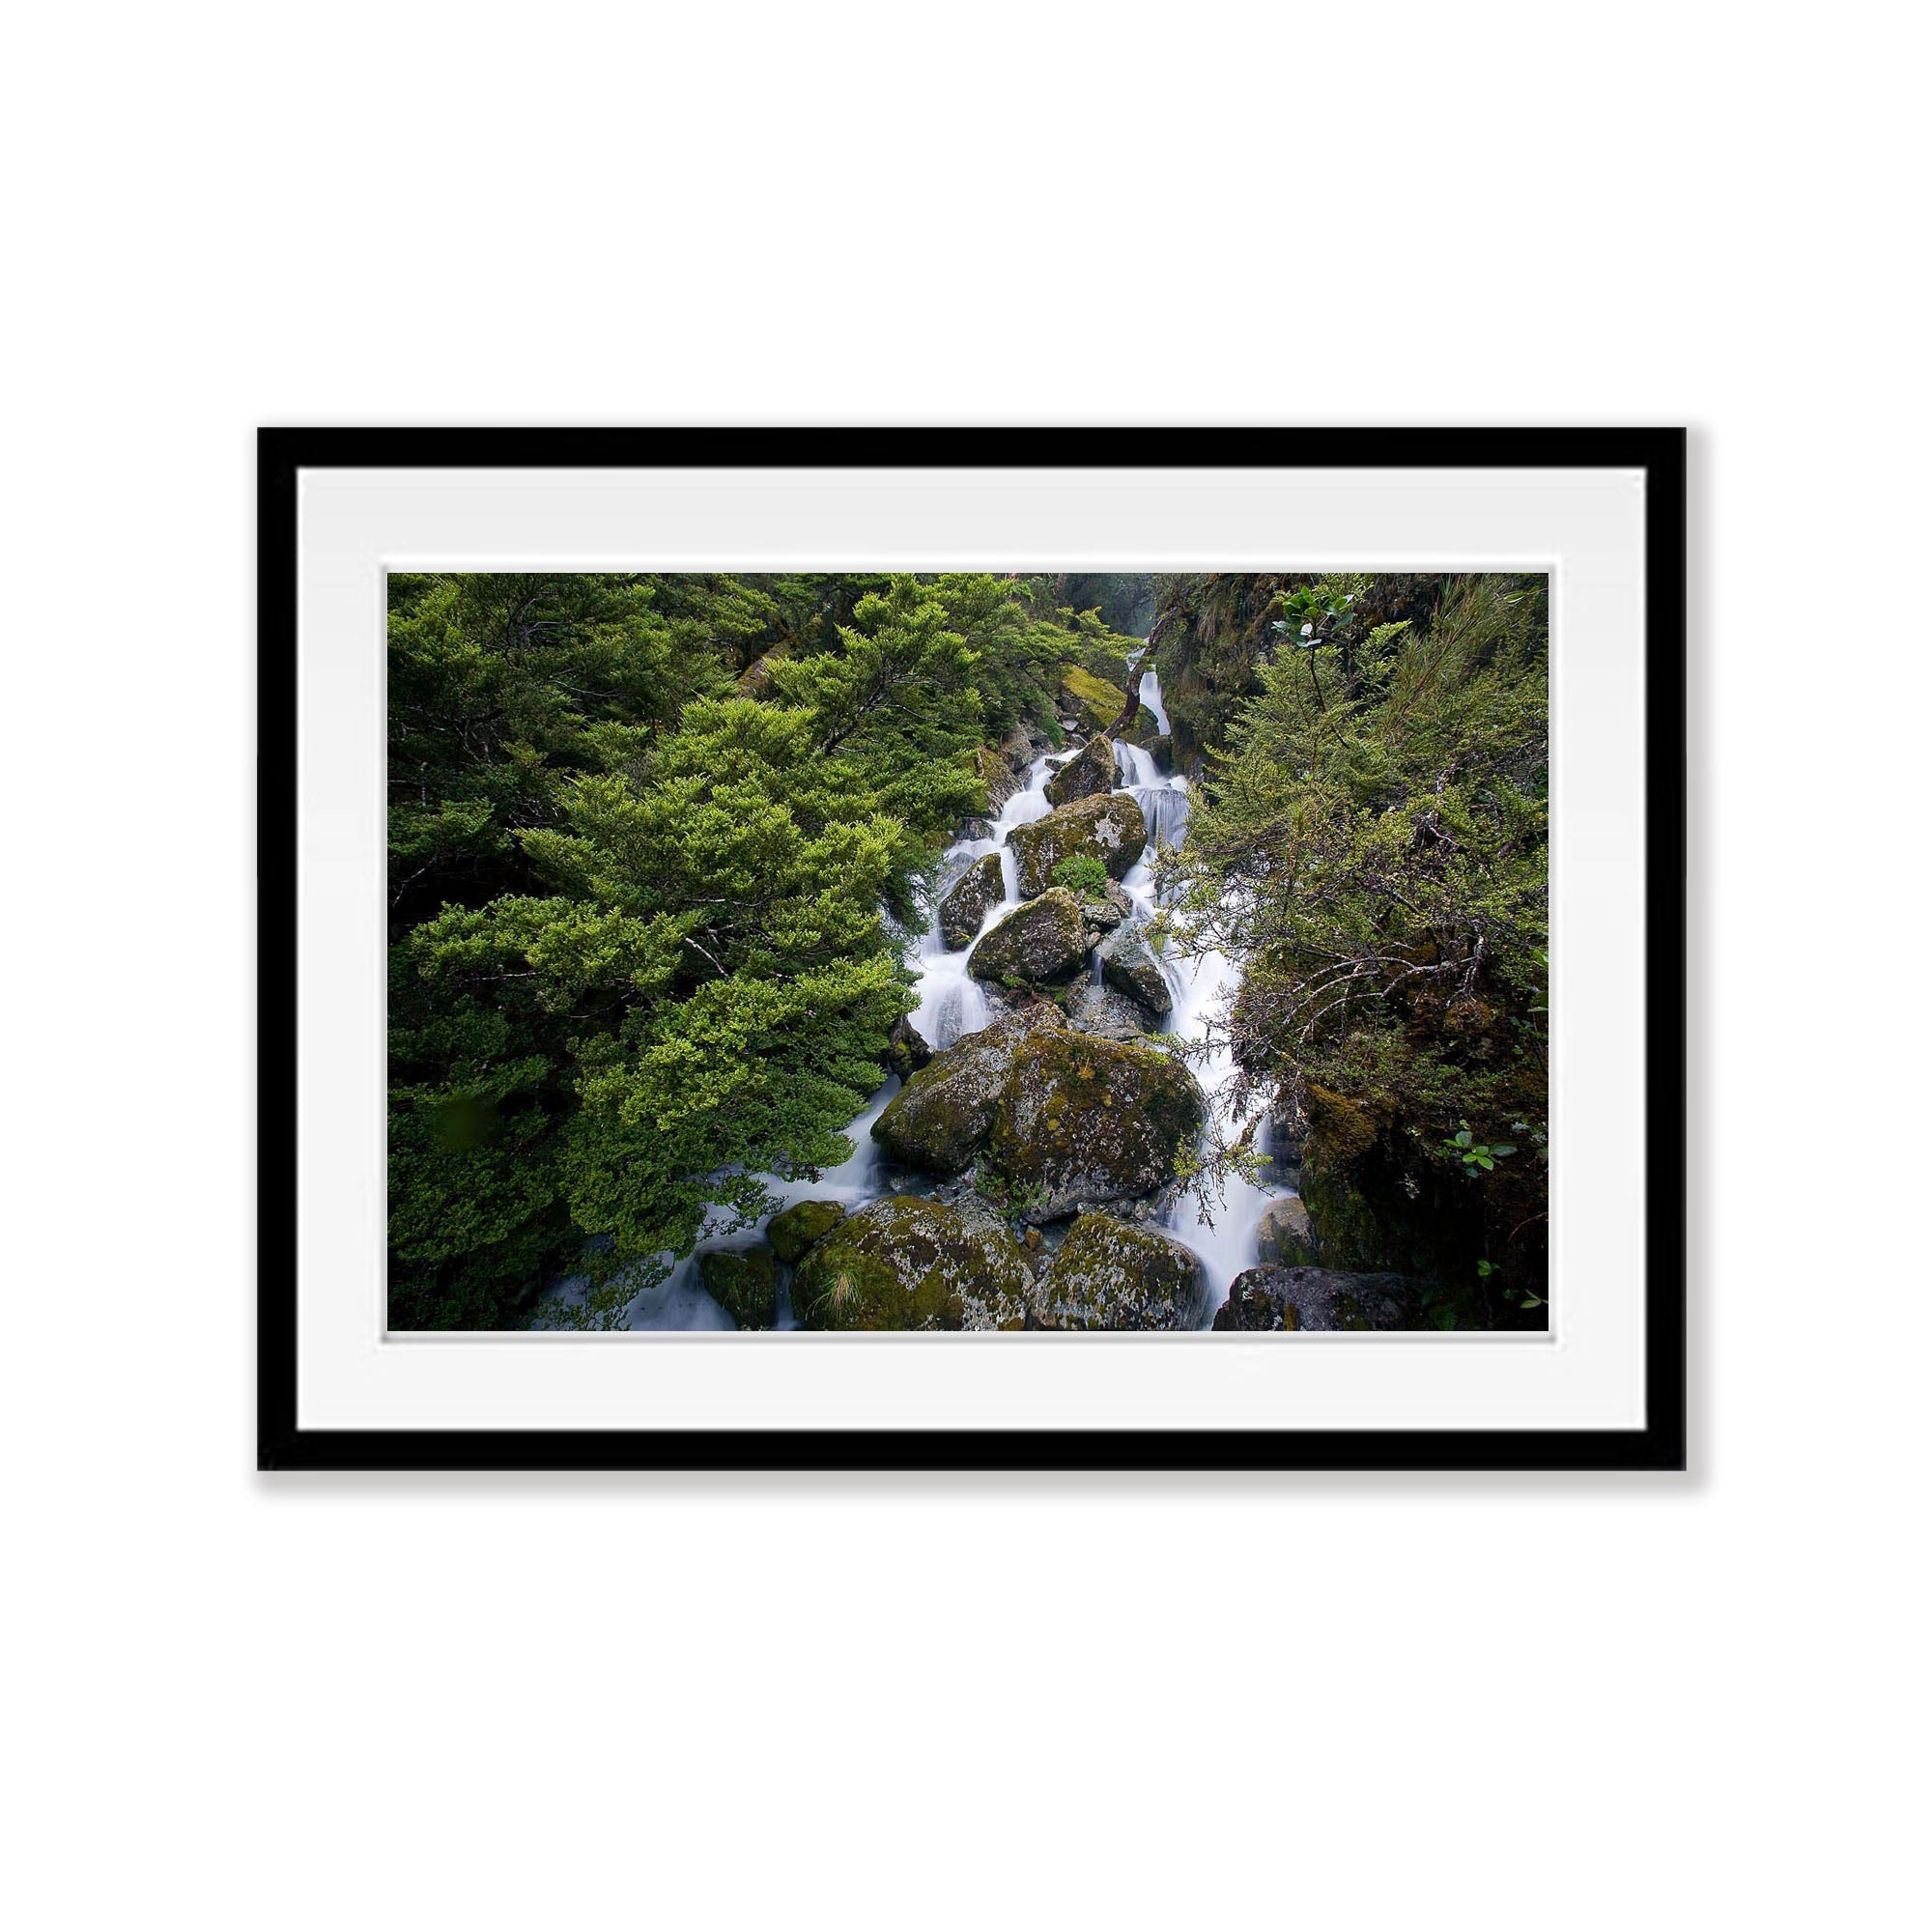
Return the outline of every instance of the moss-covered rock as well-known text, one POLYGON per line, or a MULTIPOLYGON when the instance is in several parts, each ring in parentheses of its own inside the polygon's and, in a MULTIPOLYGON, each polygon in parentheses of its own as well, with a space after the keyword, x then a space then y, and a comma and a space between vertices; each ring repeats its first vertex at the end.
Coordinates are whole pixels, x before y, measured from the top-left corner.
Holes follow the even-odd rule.
POLYGON ((1122 924, 1107 936, 1097 948, 1103 980, 1157 1015, 1169 1012, 1172 1007, 1172 997, 1147 936, 1147 927, 1142 924, 1122 924))
POLYGON ((1016 980, 1032 984, 1063 981, 1072 977, 1083 965, 1089 943, 1079 899, 1065 888, 1055 888, 1024 903, 990 929, 975 946, 966 963, 971 976, 1000 983, 1016 980))
POLYGON ((1257 1253, 1262 1263, 1292 1266, 1312 1265, 1317 1258, 1308 1212, 1299 1198, 1290 1197, 1273 1203, 1264 1211, 1257 1226, 1257 1253))
POLYGON ((947 895, 938 909, 941 933, 949 950, 957 951, 973 944, 987 912, 1000 903, 1006 894, 1000 855, 990 852, 975 860, 947 895))
POLYGON ((1125 694, 1120 687, 1076 665, 1063 665, 1059 699, 1063 710, 1090 731, 1101 731, 1114 723, 1125 706, 1125 694))
POLYGON ((698 1272, 706 1290, 742 1328, 769 1329, 776 1320, 777 1289, 777 1259, 772 1247, 760 1245, 747 1249, 706 1251, 697 1256, 698 1272))
POLYGON ((794 1313, 806 1328, 843 1330, 1023 1328, 1033 1283, 1021 1249, 1001 1228, 933 1201, 896 1195, 877 1201, 845 1218, 811 1248, 799 1264, 791 1283, 794 1313))
POLYGON ((1293 1330, 1402 1330, 1420 1326, 1420 1295, 1414 1283, 1393 1273, 1345 1273, 1321 1268, 1267 1265, 1245 1271, 1232 1283, 1228 1299, 1215 1314, 1211 1326, 1218 1332, 1271 1332, 1293 1330))
POLYGON ((1031 898, 1052 887, 1054 868, 1067 859, 1084 852, 1099 857, 1113 879, 1122 879, 1141 855, 1147 840, 1146 819, 1137 802, 1128 793, 1108 793, 1064 806, 1036 821, 1011 828, 1007 842, 1014 854, 1020 896, 1031 898))
POLYGON ((891 1028, 888 1037, 887 1063, 891 1072, 906 1080, 929 1063, 933 1052, 932 1046, 904 1016, 891 1028))
POLYGON ((1035 1293, 1035 1319, 1045 1328, 1092 1330, 1168 1330, 1200 1328, 1208 1319, 1208 1291, 1201 1262, 1189 1249, 1156 1230, 1127 1225, 1103 1214, 1088 1213, 1076 1218, 1035 1293))
POLYGON ((1036 1029, 1016 1040, 987 1138, 988 1159, 1031 1221, 1047 1222, 1070 1214, 1078 1204, 1137 1198, 1153 1192, 1173 1177, 1179 1151, 1197 1135, 1206 1112, 1195 1078, 1179 1059, 1149 1042, 1118 1040, 1061 1028, 1036 1029))
POLYGON ((1022 781, 1001 753, 989 747, 978 747, 973 755, 973 770, 984 788, 989 810, 996 812, 1021 786, 1022 781))
POLYGON ((797 1203, 773 1216, 767 1227, 767 1237, 778 1260, 787 1265, 794 1265, 808 1250, 845 1217, 846 1208, 838 1202, 810 1200, 797 1203))
POLYGON ((1155 1018, 1136 1002, 1110 986, 1094 983, 1091 977, 1082 977, 1068 986, 1062 1005, 1069 1027, 1078 1032, 1120 1040, 1134 1040, 1154 1031, 1155 1018))
POLYGON ((1064 1028, 1065 1021, 1056 1008, 1041 1002, 1012 1013, 941 1050, 890 1101, 871 1129, 874 1138, 895 1161, 926 1172, 947 1176, 964 1171, 986 1139, 1018 1049, 1035 1035, 1064 1028))
POLYGON ((1103 736, 1091 740, 1044 787, 1046 799, 1056 807, 1112 791, 1120 781, 1119 765, 1112 742, 1103 736))
POLYGON ((1080 893, 1082 918, 1091 935, 1095 941, 1132 917, 1136 909, 1132 899, 1120 885, 1109 879, 1102 894, 1080 893))

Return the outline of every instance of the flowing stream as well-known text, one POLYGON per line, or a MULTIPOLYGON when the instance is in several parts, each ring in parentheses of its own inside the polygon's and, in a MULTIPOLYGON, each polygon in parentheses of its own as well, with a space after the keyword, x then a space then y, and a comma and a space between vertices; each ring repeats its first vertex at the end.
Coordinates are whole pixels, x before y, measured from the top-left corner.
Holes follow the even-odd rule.
MULTIPOLYGON (((1257 1225, 1266 1207, 1293 1190, 1231 1177, 1207 1208, 1186 1194, 1163 1218, 1166 1230, 1202 1258, 1216 1308, 1236 1276, 1257 1262, 1257 1225)), ((985 1026, 995 1014, 984 989, 965 972, 969 949, 948 950, 935 918, 913 961, 920 999, 910 1022, 936 1051, 985 1026)), ((677 1262, 668 1279, 640 1293, 628 1308, 623 1325, 635 1329, 731 1328, 732 1321, 702 1289, 695 1252, 751 1244, 762 1235, 765 1222, 734 1230, 724 1209, 708 1219, 693 1256, 677 1262)), ((1149 825, 1149 847, 1122 882, 1143 921, 1155 912, 1152 856, 1160 844, 1179 848, 1185 838, 1190 802, 1187 779, 1160 775, 1151 754, 1135 745, 1116 744, 1122 774, 1149 825)), ((1052 810, 1044 788, 1070 752, 1038 756, 992 822, 992 836, 956 840, 946 852, 933 896, 934 907, 969 865, 989 851, 1001 854, 1006 895, 983 918, 982 934, 1020 904, 1013 857, 1004 841, 1012 827, 1043 817, 1052 810)), ((814 1181, 767 1179, 774 1213, 801 1199, 831 1199, 854 1208, 885 1192, 871 1125, 901 1083, 894 1077, 844 1130, 855 1146, 851 1158, 814 1181)), ((1159 1030, 1183 1039, 1204 1040, 1208 1020, 1223 1013, 1238 983, 1233 964, 1217 952, 1180 959, 1171 942, 1158 962, 1174 1002, 1159 1030)), ((1192 1063, 1222 1134, 1232 1139, 1242 1127, 1226 1113, 1234 1064, 1225 1047, 1192 1063)), ((1156 671, 1151 667, 1140 678, 1139 696, 1164 735, 1170 729, 1156 671)), ((582 1276, 558 1285, 565 1297, 582 1293, 582 1276)), ((779 1327, 792 1326, 788 1300, 781 1299, 779 1327)), ((1265 1120, 1257 1128, 1261 1151, 1266 1153, 1265 1120)))

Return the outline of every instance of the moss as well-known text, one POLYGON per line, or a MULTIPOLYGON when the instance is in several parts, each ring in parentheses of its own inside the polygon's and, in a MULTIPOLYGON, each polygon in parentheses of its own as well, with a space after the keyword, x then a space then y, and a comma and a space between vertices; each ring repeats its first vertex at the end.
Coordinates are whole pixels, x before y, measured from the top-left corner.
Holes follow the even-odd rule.
POLYGON ((966 963, 971 976, 995 982, 1035 984, 1068 980, 1081 966, 1087 951, 1086 929, 1078 898, 1065 888, 1055 888, 1024 904, 1002 920, 975 947, 966 963))
POLYGON ((777 1274, 775 1251, 766 1245, 748 1249, 706 1251, 697 1257, 698 1272, 706 1290, 742 1328, 764 1329, 772 1327, 776 1318, 777 1274))
POLYGON ((1129 793, 1111 793, 1079 800, 1028 824, 1012 827, 1007 842, 1014 854, 1020 896, 1031 899, 1049 889, 1056 867, 1086 852, 1099 859, 1111 879, 1122 879, 1140 857, 1146 845, 1147 826, 1141 808, 1129 793))
POLYGON ((987 912, 1003 900, 1005 889, 1001 860, 997 853, 985 853, 976 860, 956 881, 940 905, 939 920, 942 935, 949 950, 958 951, 972 944, 987 912))
POLYGON ((1043 1003, 1027 1007, 940 1051, 891 1100, 872 1128, 872 1135, 890 1156, 903 1165, 942 1176, 959 1173, 969 1165, 988 1134, 1017 1046, 1036 1031, 1065 1026, 1060 1012, 1043 1003))
POLYGON ((843 1219, 846 1211, 841 1204, 830 1201, 802 1201, 773 1216, 767 1227, 767 1237, 779 1261, 788 1265, 795 1264, 807 1251, 843 1219))
POLYGON ((1087 1213, 1076 1218, 1047 1270, 1036 1297, 1036 1316, 1042 1327, 1088 1330, 1166 1330, 1198 1328, 1208 1321, 1209 1296, 1200 1260, 1178 1241, 1156 1231, 1130 1226, 1104 1214, 1087 1213))
POLYGON ((1179 1150, 1199 1132, 1205 1110, 1201 1090, 1181 1061, 1149 1043, 1061 1030, 1035 1034, 1017 1046, 987 1144, 1003 1174, 1042 1198, 1027 1218, 1046 1221, 1065 1214, 1076 1202, 1132 1199, 1151 1193, 1173 1177, 1179 1150))
POLYGON ((1105 794, 1112 791, 1120 780, 1119 764, 1111 741, 1103 736, 1094 739, 1047 782, 1044 789, 1047 800, 1056 808, 1084 798, 1105 794))
POLYGON ((1075 701, 1068 715, 1077 716, 1091 730, 1100 730, 1112 724, 1125 706, 1125 693, 1116 686, 1072 663, 1062 666, 1060 688, 1075 701))
POLYGON ((793 1310, 807 1328, 850 1331, 1023 1327, 1032 1280, 1019 1247, 1001 1229, 934 1201, 897 1195, 880 1200, 845 1218, 806 1255, 793 1278, 793 1310))

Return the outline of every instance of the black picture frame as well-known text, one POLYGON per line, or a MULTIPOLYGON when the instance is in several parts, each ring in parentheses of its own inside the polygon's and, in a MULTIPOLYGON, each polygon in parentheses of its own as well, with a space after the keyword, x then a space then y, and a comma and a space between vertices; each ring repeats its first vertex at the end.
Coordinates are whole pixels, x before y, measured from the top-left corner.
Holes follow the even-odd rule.
POLYGON ((723 1470, 1684 1470, 1687 1453, 1686 1097, 1686 432, 1676 428, 1151 429, 1130 430, 266 428, 258 433, 258 1193, 257 1375, 258 1467, 264 1470, 718 1469, 723 1470), (1611 468, 1645 471, 1646 1080, 1645 1427, 1635 1430, 1010 1431, 317 1430, 298 1426, 295 1134, 297 841, 297 518, 298 471, 314 468, 1065 467, 1075 438, 1080 468, 1611 468))

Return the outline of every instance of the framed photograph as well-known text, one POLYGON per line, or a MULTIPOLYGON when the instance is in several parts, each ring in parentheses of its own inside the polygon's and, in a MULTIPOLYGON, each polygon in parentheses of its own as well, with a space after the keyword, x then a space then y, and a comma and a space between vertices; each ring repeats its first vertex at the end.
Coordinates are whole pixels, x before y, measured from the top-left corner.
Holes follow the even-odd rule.
POLYGON ((1683 1468, 1686 1455, 1684 1189, 1685 437, 1680 430, 267 430, 260 434, 260 1462, 262 1468, 1683 1468))

